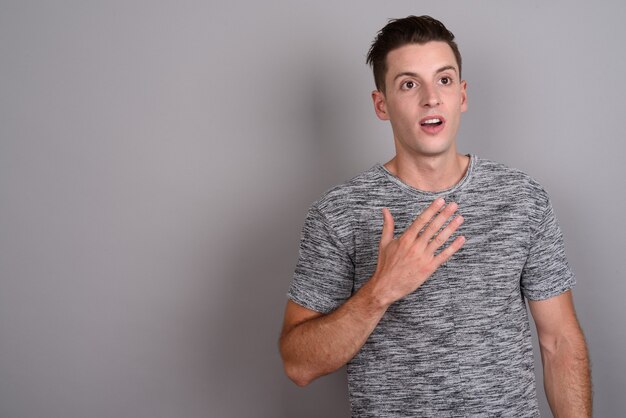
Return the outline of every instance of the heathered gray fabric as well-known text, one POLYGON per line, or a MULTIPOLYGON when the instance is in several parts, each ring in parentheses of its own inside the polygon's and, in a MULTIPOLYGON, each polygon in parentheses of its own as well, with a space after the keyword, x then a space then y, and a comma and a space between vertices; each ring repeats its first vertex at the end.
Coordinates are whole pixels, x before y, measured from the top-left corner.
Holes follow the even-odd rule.
POLYGON ((405 184, 380 165, 329 191, 310 208, 303 231, 299 259, 288 297, 298 304, 318 312, 329 313, 338 307, 367 281, 376 268, 378 245, 382 229, 382 207, 388 207, 395 219, 395 234, 400 234, 424 208, 438 196, 457 203, 465 221, 457 233, 466 236, 466 244, 417 290, 391 306, 362 348, 347 365, 352 417, 538 417, 530 331, 524 297, 534 300, 550 298, 572 288, 576 282, 567 264, 561 234, 547 194, 538 183, 523 173, 472 155, 466 176, 452 189, 436 193, 419 191, 405 184))

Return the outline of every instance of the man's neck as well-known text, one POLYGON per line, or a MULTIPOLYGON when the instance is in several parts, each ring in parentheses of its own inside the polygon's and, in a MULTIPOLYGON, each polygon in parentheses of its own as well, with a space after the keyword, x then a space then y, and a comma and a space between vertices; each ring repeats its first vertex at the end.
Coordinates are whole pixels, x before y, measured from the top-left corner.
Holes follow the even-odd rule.
POLYGON ((430 192, 436 192, 445 190, 451 188, 463 178, 468 168, 470 160, 468 156, 454 153, 450 156, 440 156, 413 158, 403 158, 398 155, 384 165, 391 173, 407 184, 417 189, 430 192))

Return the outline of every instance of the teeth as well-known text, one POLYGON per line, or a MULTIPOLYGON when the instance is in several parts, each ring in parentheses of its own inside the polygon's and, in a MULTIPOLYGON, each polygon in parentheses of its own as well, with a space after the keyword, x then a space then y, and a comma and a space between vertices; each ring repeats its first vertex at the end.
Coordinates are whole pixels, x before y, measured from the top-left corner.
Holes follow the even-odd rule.
POLYGON ((439 123, 442 121, 438 118, 433 118, 431 119, 426 120, 421 124, 434 124, 439 123))

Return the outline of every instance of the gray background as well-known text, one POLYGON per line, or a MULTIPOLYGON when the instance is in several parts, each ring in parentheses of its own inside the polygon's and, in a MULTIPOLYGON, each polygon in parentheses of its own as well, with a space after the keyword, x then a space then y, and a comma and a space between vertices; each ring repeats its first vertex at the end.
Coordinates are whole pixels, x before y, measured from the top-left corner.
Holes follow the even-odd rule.
POLYGON ((390 127, 376 119, 369 98, 374 81, 363 61, 372 38, 390 17, 429 13, 443 20, 456 34, 464 57, 464 75, 469 84, 469 105, 459 137, 460 149, 522 169, 540 181, 551 194, 565 236, 568 253, 579 282, 575 292, 577 310, 588 339, 593 363, 596 417, 617 417, 626 412, 624 347, 626 339, 624 292, 624 144, 626 7, 622 2, 542 1, 421 2, 411 1, 282 2, 120 1, 0 1, 0 414, 1 418, 138 417, 346 417, 349 413, 343 372, 324 378, 301 390, 284 377, 276 347, 287 290, 296 259, 300 230, 308 206, 326 189, 393 155, 390 127))

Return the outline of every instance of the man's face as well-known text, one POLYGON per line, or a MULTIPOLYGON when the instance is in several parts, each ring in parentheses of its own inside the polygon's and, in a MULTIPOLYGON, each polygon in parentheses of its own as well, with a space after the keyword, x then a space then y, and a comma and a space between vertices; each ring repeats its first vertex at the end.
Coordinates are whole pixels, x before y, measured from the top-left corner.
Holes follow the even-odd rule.
POLYGON ((443 155, 447 153, 456 154, 456 136, 460 122, 461 115, 467 108, 466 82, 460 80, 458 65, 452 50, 445 42, 429 42, 425 44, 409 44, 389 52, 387 56, 387 72, 385 76, 385 93, 374 91, 372 95, 377 116, 383 120, 390 120, 392 126, 397 155, 402 157, 443 155))

